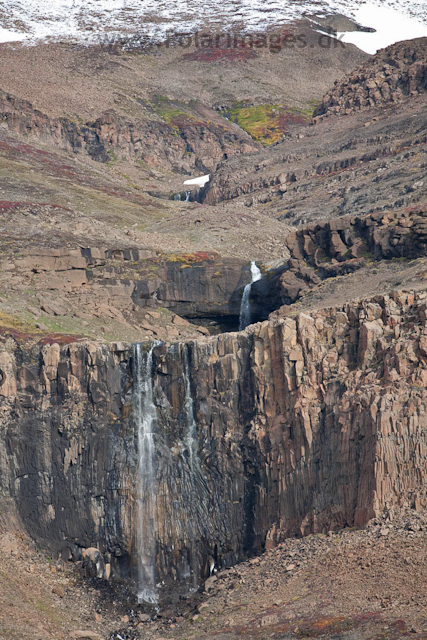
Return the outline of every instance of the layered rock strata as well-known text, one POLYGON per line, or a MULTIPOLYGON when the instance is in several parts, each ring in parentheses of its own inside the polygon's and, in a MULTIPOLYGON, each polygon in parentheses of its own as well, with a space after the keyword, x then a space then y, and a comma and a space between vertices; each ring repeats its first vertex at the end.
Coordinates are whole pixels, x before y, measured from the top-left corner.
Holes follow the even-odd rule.
MULTIPOLYGON (((251 291, 254 317, 265 319, 269 313, 283 305, 289 306, 325 279, 351 273, 374 261, 398 259, 404 260, 417 258, 426 254, 427 246, 427 209, 422 206, 412 210, 408 209, 398 212, 377 213, 366 217, 346 216, 339 219, 317 223, 289 234, 285 244, 290 256, 287 265, 287 269, 269 273, 264 279, 254 284, 251 291)), ((285 306, 280 312, 286 312, 285 306)))
POLYGON ((263 212, 281 221, 304 226, 310 222, 326 216, 331 219, 345 215, 364 215, 378 211, 396 210, 406 206, 414 206, 421 201, 425 202, 425 169, 423 165, 426 146, 426 114, 427 92, 410 98, 396 111, 384 105, 368 112, 355 112, 345 118, 326 119, 315 126, 307 127, 303 133, 297 132, 260 154, 228 159, 220 165, 207 186, 204 202, 212 206, 224 201, 249 207, 260 207, 263 212))
POLYGON ((20 284, 31 288, 43 296, 42 307, 45 311, 49 303, 54 315, 65 315, 72 305, 87 312, 100 305, 108 316, 108 309, 115 309, 117 317, 137 321, 138 311, 156 308, 167 308, 185 318, 212 320, 231 328, 237 328, 243 289, 251 277, 249 264, 241 259, 223 258, 214 252, 199 252, 191 254, 164 255, 149 249, 133 247, 124 248, 78 247, 47 248, 38 246, 30 249, 24 249, 0 260, 1 271, 0 282, 20 284), (52 292, 56 293, 56 301, 51 300, 52 292), (55 307, 64 311, 55 312, 55 307))

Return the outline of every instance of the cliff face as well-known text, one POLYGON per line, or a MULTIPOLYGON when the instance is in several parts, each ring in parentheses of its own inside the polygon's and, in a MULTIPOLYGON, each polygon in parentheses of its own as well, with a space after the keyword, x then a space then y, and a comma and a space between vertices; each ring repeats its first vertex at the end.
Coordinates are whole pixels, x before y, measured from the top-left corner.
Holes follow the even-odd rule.
MULTIPOLYGON (((142 266, 137 265, 133 276, 135 283, 132 299, 136 305, 143 307, 153 307, 158 306, 167 307, 183 317, 194 318, 221 318, 237 325, 239 316, 242 290, 250 279, 250 269, 246 261, 230 258, 222 258, 214 253, 199 252, 195 254, 177 256, 175 260, 166 258, 142 266)), ((107 279, 108 275, 101 272, 97 278, 102 286, 102 277, 107 279)))
POLYGON ((23 351, 10 337, 2 344, 1 361, 2 430, 1 447, 1 485, 14 496, 31 536, 55 552, 62 551, 64 557, 75 556, 75 542, 86 548, 99 538, 112 549, 128 549, 126 503, 119 496, 131 492, 132 451, 127 444, 134 436, 121 427, 121 396, 123 389, 120 364, 122 358, 119 352, 92 343, 61 346, 57 343, 41 345, 23 351))
POLYGON ((173 587, 188 588, 208 573, 210 557, 219 565, 234 563, 248 553, 273 546, 281 538, 365 523, 370 517, 393 505, 425 505, 426 422, 427 302, 426 294, 398 293, 294 318, 279 318, 253 326, 241 333, 223 334, 205 341, 155 346, 146 380, 155 410, 153 463, 156 497, 138 496, 137 476, 141 461, 141 435, 137 409, 141 389, 136 383, 135 354, 129 346, 86 343, 32 345, 24 350, 10 337, 2 340, 0 359, 1 432, 0 449, 1 488, 13 496, 31 536, 54 552, 80 560, 83 548, 98 547, 84 555, 96 559, 98 575, 138 579, 138 559, 141 554, 141 521, 146 517, 149 498, 155 536, 155 578, 173 587))

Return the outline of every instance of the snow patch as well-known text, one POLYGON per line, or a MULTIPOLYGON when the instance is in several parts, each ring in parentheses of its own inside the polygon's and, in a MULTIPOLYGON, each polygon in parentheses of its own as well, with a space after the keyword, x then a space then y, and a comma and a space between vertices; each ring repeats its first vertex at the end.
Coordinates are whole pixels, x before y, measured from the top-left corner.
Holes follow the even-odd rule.
POLYGON ((185 181, 183 184, 186 185, 194 185, 202 187, 210 180, 210 174, 203 176, 185 181))
POLYGON ((26 39, 27 35, 23 33, 19 33, 11 30, 0 27, 0 44, 5 43, 22 41, 26 39))

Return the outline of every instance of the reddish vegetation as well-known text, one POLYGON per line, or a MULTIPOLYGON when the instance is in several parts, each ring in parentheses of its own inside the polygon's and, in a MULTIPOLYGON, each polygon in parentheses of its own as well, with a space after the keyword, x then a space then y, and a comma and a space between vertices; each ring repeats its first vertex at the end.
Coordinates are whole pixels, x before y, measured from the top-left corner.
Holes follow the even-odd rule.
POLYGON ((280 130, 286 129, 288 125, 293 124, 307 124, 307 117, 300 113, 295 113, 282 111, 280 115, 278 121, 277 125, 280 130))
POLYGON ((187 54, 183 56, 184 60, 204 62, 216 62, 220 61, 237 62, 255 58, 257 54, 253 49, 243 48, 237 47, 239 48, 234 48, 220 49, 214 48, 198 49, 192 53, 187 54))
POLYGON ((41 346, 54 344, 55 343, 62 345, 70 344, 78 341, 84 339, 83 337, 71 334, 52 334, 36 339, 41 335, 36 333, 19 331, 20 330, 3 327, 0 327, 0 342, 10 337, 20 344, 31 341, 35 341, 41 346))
POLYGON ((73 167, 70 165, 62 163, 58 163, 57 157, 48 152, 26 144, 18 142, 10 138, 5 141, 0 141, 0 151, 7 152, 10 157, 15 156, 21 160, 23 156, 29 159, 32 159, 47 165, 56 172, 59 168, 63 173, 67 172, 70 177, 74 177, 76 173, 73 167))
POLYGON ((200 251, 194 253, 186 254, 182 254, 178 259, 183 262, 188 263, 198 263, 202 262, 215 260, 218 256, 218 254, 214 252, 206 252, 200 251))
POLYGON ((22 207, 48 207, 52 209, 65 211, 69 212, 73 211, 71 209, 54 204, 50 203, 41 203, 18 201, 14 202, 6 201, 0 201, 0 212, 12 211, 18 209, 22 207))
POLYGON ((24 205, 24 203, 20 202, 0 201, 0 212, 4 212, 14 210, 18 208, 19 207, 24 205))
MULTIPOLYGON (((249 621, 247 626, 232 629, 239 636, 246 636, 263 638, 268 635, 275 636, 287 633, 294 634, 298 638, 317 638, 321 636, 330 637, 330 634, 342 633, 358 629, 362 632, 365 628, 372 629, 371 624, 380 623, 384 620, 379 612, 366 613, 359 615, 300 618, 294 618, 290 619, 285 616, 277 622, 268 625, 269 618, 281 618, 281 611, 276 607, 268 610, 262 615, 249 621)), ((401 619, 391 622, 387 622, 388 627, 387 640, 399 640, 401 632, 407 632, 407 624, 401 619)))
POLYGON ((185 254, 184 258, 189 261, 196 262, 200 262, 210 260, 214 260, 220 255, 215 252, 206 252, 200 251, 190 254, 185 254))
POLYGON ((52 334, 52 335, 44 337, 37 343, 43 346, 46 345, 50 345, 56 343, 60 345, 65 345, 77 342, 78 341, 84 339, 82 336, 78 336, 71 334, 52 334))
POLYGON ((190 263, 194 263, 211 262, 216 260, 219 258, 219 254, 213 251, 200 251, 192 253, 185 253, 164 255, 157 258, 153 258, 147 261, 152 264, 177 263, 187 264, 190 263))
POLYGON ((171 117, 169 121, 171 125, 180 129, 184 129, 190 127, 203 127, 206 125, 202 121, 198 120, 192 116, 184 113, 173 117, 171 117))
MULTIPOLYGON (((87 186, 107 195, 128 200, 129 201, 148 206, 151 204, 144 195, 127 192, 123 188, 117 187, 106 186, 89 174, 78 171, 71 165, 60 162, 58 156, 56 155, 16 141, 11 138, 7 138, 6 140, 0 141, 0 151, 5 157, 22 162, 22 160, 34 161, 35 165, 41 163, 49 175, 70 179, 74 184, 87 186)), ((16 203, 20 206, 25 205, 30 203, 16 203)), ((53 206, 40 203, 37 203, 42 206, 53 206)), ((72 211, 69 208, 64 210, 72 211)))

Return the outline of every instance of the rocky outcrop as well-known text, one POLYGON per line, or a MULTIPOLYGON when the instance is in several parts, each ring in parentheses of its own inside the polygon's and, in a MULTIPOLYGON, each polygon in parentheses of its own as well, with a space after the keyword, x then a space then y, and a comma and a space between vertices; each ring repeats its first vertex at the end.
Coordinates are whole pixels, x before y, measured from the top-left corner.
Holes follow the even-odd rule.
MULTIPOLYGON (((212 185, 208 185, 203 200, 205 204, 213 205, 224 200, 233 199, 243 195, 249 194, 273 187, 277 187, 285 192, 287 189, 287 183, 292 183, 296 181, 296 176, 294 172, 282 173, 278 175, 266 176, 261 175, 242 183, 239 178, 244 176, 234 174, 231 179, 223 172, 214 178, 212 185)), ((263 168, 272 162, 261 165, 263 168)))
POLYGON ((415 96, 427 90, 427 38, 421 38, 409 41, 400 42, 378 52, 375 56, 353 72, 348 79, 343 82, 336 81, 334 86, 324 97, 322 102, 315 110, 313 116, 315 120, 320 116, 335 114, 340 115, 347 115, 355 111, 397 103, 411 96, 415 96))
POLYGON ((32 249, 22 250, 16 257, 2 261, 2 268, 8 272, 15 271, 23 275, 32 274, 34 284, 36 289, 44 289, 62 291, 69 293, 80 289, 88 284, 88 276, 90 279, 90 267, 102 265, 109 261, 137 261, 146 259, 154 256, 155 252, 149 249, 133 248, 107 249, 95 247, 91 248, 44 248, 36 247, 32 249))
POLYGON ((272 271, 263 279, 252 286, 251 294, 253 315, 259 319, 265 319, 269 313, 278 309, 282 305, 290 305, 300 298, 314 286, 327 279, 354 272, 374 260, 413 259, 425 255, 427 251, 427 211, 425 207, 393 213, 379 213, 364 217, 345 217, 312 225, 290 234, 285 243, 290 256, 286 270, 272 271))
POLYGON ((149 167, 175 171, 188 174, 195 170, 208 172, 214 170, 220 161, 239 153, 247 153, 259 150, 260 146, 235 125, 222 118, 218 124, 218 114, 204 106, 203 113, 204 119, 188 117, 182 121, 168 123, 157 117, 150 120, 142 120, 130 121, 111 110, 101 115, 96 121, 82 124, 64 117, 53 118, 33 108, 30 102, 0 91, 0 118, 12 131, 25 135, 30 135, 43 143, 52 142, 64 150, 77 153, 85 152, 94 160, 101 162, 115 161, 117 154, 129 160, 143 160, 149 167))
POLYGON ((211 319, 228 324, 237 328, 243 288, 250 280, 250 269, 249 264, 237 259, 223 258, 217 255, 202 252, 198 254, 178 256, 173 259, 166 258, 157 265, 157 271, 152 264, 152 276, 147 278, 143 275, 138 277, 132 297, 135 304, 142 307, 165 306, 184 318, 200 319, 211 319))
MULTIPOLYGON (((277 543, 280 538, 363 524, 372 516, 393 505, 426 504, 425 473, 427 445, 426 440, 426 294, 397 293, 293 318, 279 318, 253 326, 241 333, 225 334, 200 342, 154 347, 151 382, 157 418, 155 430, 156 508, 156 575, 175 590, 188 584, 190 566, 199 577, 208 575, 210 558, 219 566, 233 564, 244 556, 277 543), (194 457, 189 455, 189 429, 196 424, 194 457)), ((86 342, 63 345, 50 342, 24 347, 9 337, 2 340, 0 358, 1 433, 0 444, 0 486, 12 496, 33 538, 66 558, 92 557, 101 575, 129 579, 136 573, 138 513, 135 477, 138 466, 133 354, 129 346, 117 344, 109 346, 86 342)))

